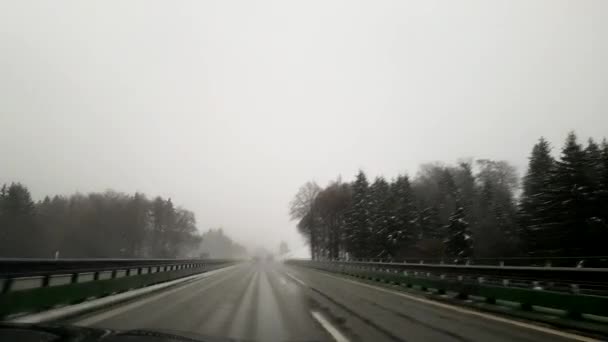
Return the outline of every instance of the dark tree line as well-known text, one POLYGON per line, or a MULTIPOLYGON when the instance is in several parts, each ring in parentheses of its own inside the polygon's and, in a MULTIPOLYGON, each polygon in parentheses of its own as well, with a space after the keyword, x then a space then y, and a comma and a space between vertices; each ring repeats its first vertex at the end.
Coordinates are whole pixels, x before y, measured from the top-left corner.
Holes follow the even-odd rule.
POLYGON ((600 146, 590 138, 585 147, 578 143, 575 134, 571 133, 567 138, 558 161, 551 157, 549 144, 543 139, 534 147, 530 160, 529 172, 524 179, 524 184, 520 210, 521 232, 529 251, 534 254, 543 253, 553 255, 575 256, 580 255, 597 255, 606 254, 605 244, 608 240, 608 145, 605 139, 600 146))
POLYGON ((34 202, 27 188, 18 182, 0 187, 0 257, 81 258, 132 258, 136 257, 171 258, 198 256, 201 238, 197 230, 194 214, 188 210, 174 206, 171 200, 158 197, 150 199, 139 193, 132 195, 114 192, 92 193, 87 195, 77 194, 66 197, 62 196, 46 197, 41 201, 34 202))
POLYGON ((360 171, 353 182, 342 182, 340 178, 323 189, 311 181, 303 185, 290 205, 291 218, 298 221, 298 228, 309 243, 312 257, 316 259, 359 258, 442 258, 457 259, 520 256, 593 256, 606 255, 605 245, 608 240, 608 144, 605 139, 600 145, 590 138, 585 147, 578 143, 574 133, 570 133, 558 158, 552 157, 550 144, 542 137, 532 150, 527 173, 520 182, 514 167, 507 162, 482 159, 461 162, 457 165, 431 164, 423 165, 414 179, 402 174, 389 182, 380 176, 370 183, 364 172, 360 171))

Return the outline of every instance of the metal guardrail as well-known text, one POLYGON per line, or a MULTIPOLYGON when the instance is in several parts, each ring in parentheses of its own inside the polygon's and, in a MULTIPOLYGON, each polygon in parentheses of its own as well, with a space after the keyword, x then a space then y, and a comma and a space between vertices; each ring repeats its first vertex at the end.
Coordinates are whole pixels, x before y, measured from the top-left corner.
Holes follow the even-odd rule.
POLYGON ((536 267, 566 267, 589 268, 608 268, 608 256, 590 256, 568 257, 533 257, 528 256, 524 257, 481 258, 432 258, 428 259, 412 258, 387 259, 377 258, 358 258, 346 260, 325 260, 328 261, 345 261, 368 262, 381 262, 431 264, 479 265, 492 266, 513 266, 536 267))
POLYGON ((217 259, 31 259, 9 258, 0 258, 0 278, 10 278, 22 276, 42 276, 63 273, 93 272, 111 270, 138 268, 154 266, 166 266, 194 264, 208 264, 221 263, 231 260, 217 259))
POLYGON ((238 260, 214 260, 193 259, 186 260, 164 259, 96 259, 68 260, 16 259, 0 259, 0 318, 12 314, 36 311, 59 305, 63 305, 82 301, 92 297, 99 297, 111 294, 175 279, 231 265, 238 260))
POLYGON ((287 263, 356 277, 410 287, 416 286, 425 291, 432 289, 441 295, 449 291, 454 292, 459 299, 467 299, 473 296, 484 298, 485 302, 494 304, 500 300, 518 303, 522 310, 531 310, 536 306, 561 310, 571 317, 581 318, 583 314, 589 314, 608 317, 608 293, 603 291, 601 295, 581 292, 581 287, 599 286, 604 290, 608 289, 608 269, 537 267, 507 267, 468 265, 441 265, 398 263, 288 260, 287 263), (566 284, 560 288, 558 284, 566 284))
MULTIPOLYGON (((376 262, 340 261, 314 261, 315 263, 335 266, 367 268, 376 270, 403 271, 419 272, 440 275, 472 276, 477 277, 488 277, 504 279, 516 279, 533 281, 574 284, 594 284, 605 285, 608 289, 608 268, 587 268, 565 267, 503 266, 468 265, 433 264, 416 263, 376 262)), ((309 262, 301 260, 291 260, 295 263, 300 262, 309 262)))

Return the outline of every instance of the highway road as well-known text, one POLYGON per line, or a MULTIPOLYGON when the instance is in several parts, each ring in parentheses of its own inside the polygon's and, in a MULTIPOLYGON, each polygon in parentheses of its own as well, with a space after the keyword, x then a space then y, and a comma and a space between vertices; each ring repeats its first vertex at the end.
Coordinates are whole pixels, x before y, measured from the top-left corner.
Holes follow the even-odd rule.
POLYGON ((252 262, 238 265, 205 277, 123 304, 74 319, 71 323, 78 325, 124 330, 143 329, 188 333, 201 339, 206 336, 223 337, 248 341, 481 341, 592 341, 584 337, 543 327, 468 310, 349 280, 318 271, 272 262, 252 262))

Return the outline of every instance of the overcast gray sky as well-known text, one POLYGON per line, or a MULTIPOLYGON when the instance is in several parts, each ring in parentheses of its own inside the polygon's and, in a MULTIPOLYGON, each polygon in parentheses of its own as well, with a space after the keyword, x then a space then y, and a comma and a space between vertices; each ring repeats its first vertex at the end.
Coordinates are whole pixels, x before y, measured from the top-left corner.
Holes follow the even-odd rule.
POLYGON ((293 247, 303 244, 287 214, 287 204, 302 183, 313 178, 322 185, 339 175, 350 180, 360 167, 372 176, 382 174, 390 178, 403 171, 413 175, 420 163, 438 160, 451 162, 463 157, 506 159, 523 171, 530 148, 542 134, 559 147, 569 130, 575 129, 581 137, 608 135, 608 1, 571 0, 521 1, 370 1, 226 1, 47 1, 1 0, 0 9, 0 182, 22 181, 37 199, 47 194, 114 190, 168 196, 176 203, 196 212, 199 229, 221 226, 239 242, 276 248, 282 238, 293 247))

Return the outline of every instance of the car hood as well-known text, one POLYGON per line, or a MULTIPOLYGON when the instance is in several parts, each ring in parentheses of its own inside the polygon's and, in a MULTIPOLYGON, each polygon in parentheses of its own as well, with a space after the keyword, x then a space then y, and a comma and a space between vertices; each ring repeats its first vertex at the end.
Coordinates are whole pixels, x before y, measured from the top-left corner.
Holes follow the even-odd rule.
POLYGON ((176 342, 228 342, 233 341, 240 342, 244 342, 247 340, 240 340, 224 337, 210 336, 186 332, 167 330, 132 330, 122 331, 54 324, 22 324, 0 323, 0 341, 47 342, 95 342, 99 341, 108 342, 167 342, 171 341, 176 342))

